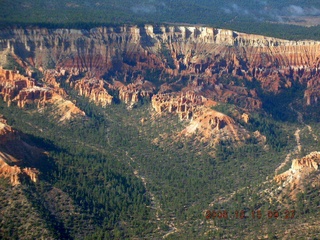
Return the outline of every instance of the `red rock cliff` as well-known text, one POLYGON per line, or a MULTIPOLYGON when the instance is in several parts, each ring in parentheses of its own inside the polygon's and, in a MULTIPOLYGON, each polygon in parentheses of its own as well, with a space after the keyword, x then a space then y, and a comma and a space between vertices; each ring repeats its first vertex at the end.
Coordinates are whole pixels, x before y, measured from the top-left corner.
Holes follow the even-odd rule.
POLYGON ((44 81, 47 81, 50 88, 37 83, 35 79, 28 77, 22 75, 15 71, 9 70, 5 70, 0 67, 0 94, 8 105, 12 103, 16 103, 18 107, 22 108, 29 104, 35 104, 39 107, 45 106, 47 104, 53 104, 56 108, 56 113, 52 113, 60 116, 60 122, 65 120, 77 116, 83 116, 86 114, 76 107, 72 102, 65 99, 66 94, 64 90, 60 88, 58 83, 54 80, 57 75, 56 71, 46 71, 45 74, 44 81))
MULTIPOLYGON (((208 98, 212 97, 218 101, 235 103, 247 108, 252 109, 261 107, 261 102, 256 94, 249 91, 244 82, 243 88, 220 82, 223 76, 232 76, 240 81, 245 79, 251 81, 256 79, 264 90, 279 93, 293 86, 295 80, 308 85, 305 95, 305 103, 309 105, 317 103, 319 95, 320 57, 320 42, 314 41, 291 41, 249 34, 245 34, 233 31, 206 27, 178 26, 158 26, 147 25, 140 27, 136 26, 104 27, 87 30, 55 29, 8 29, 0 31, 0 51, 12 53, 19 56, 25 63, 38 68, 49 68, 52 63, 58 68, 63 68, 73 74, 90 71, 99 79, 104 75, 118 78, 125 83, 129 81, 134 82, 139 74, 143 75, 147 72, 163 72, 157 77, 161 80, 178 79, 177 83, 186 77, 197 78, 192 90, 199 92, 208 98)), ((138 97, 136 91, 128 86, 121 90, 120 98, 127 102, 135 102, 138 97)), ((7 89, 5 95, 14 94, 7 89)), ((92 98, 97 98, 97 94, 94 93, 92 98)), ((180 85, 176 84, 175 88, 180 85)))
POLYGON ((78 91, 80 95, 87 97, 92 101, 101 106, 104 107, 111 104, 113 100, 113 97, 109 94, 104 86, 104 82, 102 79, 90 78, 85 78, 80 80, 73 84, 76 91, 77 90, 78 91))

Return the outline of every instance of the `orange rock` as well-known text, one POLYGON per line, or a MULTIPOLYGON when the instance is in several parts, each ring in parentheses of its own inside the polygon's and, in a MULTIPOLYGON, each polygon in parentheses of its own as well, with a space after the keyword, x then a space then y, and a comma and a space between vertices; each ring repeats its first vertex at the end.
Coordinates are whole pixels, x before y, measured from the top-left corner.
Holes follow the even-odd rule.
POLYGON ((189 92, 181 93, 157 94, 152 97, 152 105, 156 112, 160 113, 165 112, 174 113, 178 113, 181 119, 191 119, 192 117, 193 111, 194 111, 196 107, 201 106, 206 104, 209 100, 204 97, 188 91, 189 92))
POLYGON ((292 161, 292 165, 290 169, 287 171, 281 174, 275 176, 274 179, 278 184, 282 184, 285 187, 289 187, 289 191, 293 191, 292 197, 294 198, 297 192, 296 189, 298 189, 302 183, 312 172, 317 171, 319 170, 320 162, 320 152, 311 152, 311 153, 304 157, 300 159, 295 159, 292 161))
MULTIPOLYGON (((219 78, 228 74, 239 80, 247 79, 259 81, 262 88, 266 91, 277 93, 292 87, 295 80, 308 85, 305 95, 305 100, 307 105, 317 104, 319 97, 320 59, 317 53, 320 52, 320 41, 293 41, 237 32, 229 30, 197 26, 158 26, 147 25, 143 26, 102 27, 85 32, 69 29, 58 29, 54 30, 40 29, 8 29, 3 36, 12 36, 8 39, 2 38, 2 45, 8 47, 2 51, 18 52, 17 46, 23 47, 22 52, 31 52, 26 56, 19 56, 27 59, 30 64, 42 70, 48 63, 43 59, 50 59, 55 62, 58 70, 64 76, 66 72, 77 76, 84 72, 93 72, 99 80, 104 74, 112 72, 113 77, 124 76, 124 82, 134 82, 138 74, 143 75, 147 70, 151 72, 161 71, 159 78, 163 80, 190 76, 198 78, 189 89, 201 93, 206 97, 223 102, 234 102, 242 107, 252 109, 261 107, 261 102, 254 91, 245 91, 244 87, 223 85, 216 88, 219 78), (172 58, 173 66, 168 67, 167 58, 172 58), (162 47, 168 52, 167 56, 163 56, 162 47), (45 53, 52 53, 48 58, 45 53)), ((138 90, 133 87, 122 88, 120 97, 123 101, 133 103, 140 97, 138 90)), ((93 93, 93 96, 83 89, 89 95, 104 106, 109 101, 101 100, 107 95, 103 93, 93 93)), ((0 91, 9 103, 13 96, 9 87, 1 87, 0 91)), ((1 72, 8 81, 17 80, 17 72, 1 72)), ((47 79, 48 84, 55 88, 59 86, 53 79, 47 79)), ((20 88, 29 81, 25 80, 12 88, 20 88)), ((172 85, 166 89, 175 89, 172 85)))
POLYGON ((56 81, 56 77, 62 76, 63 72, 56 72, 55 70, 45 71, 44 74, 45 75, 44 79, 50 87, 43 86, 39 84, 32 78, 21 75, 15 71, 7 70, 0 68, 0 93, 2 96, 4 101, 7 102, 8 106, 14 101, 17 105, 17 106, 22 108, 29 104, 37 104, 38 107, 42 107, 49 103, 61 108, 56 110, 61 114, 61 119, 65 120, 77 116, 83 116, 86 114, 79 109, 70 101, 65 100, 66 93, 63 89, 59 87, 59 83, 56 81), (61 112, 62 109, 67 112, 61 112))
MULTIPOLYGON (((19 165, 23 162, 12 155, 2 150, 0 153, 0 177, 9 178, 12 185, 14 186, 20 184, 20 178, 25 175, 29 177, 35 183, 38 179, 39 172, 37 169, 28 167, 26 168, 21 168, 19 165)), ((0 144, 2 149, 6 149, 6 145, 11 142, 22 145, 21 151, 26 150, 26 143, 22 142, 16 131, 13 130, 10 126, 5 123, 6 121, 1 117, 0 128, 0 144)), ((34 147, 31 151, 35 151, 34 147)))
POLYGON ((124 85, 119 87, 119 99, 127 104, 132 104, 136 103, 142 98, 146 98, 150 100, 154 93, 155 89, 154 85, 152 83, 141 78, 137 78, 135 82, 127 85, 126 86, 124 85))
POLYGON ((246 124, 247 123, 248 123, 250 118, 248 114, 244 113, 242 114, 242 118, 246 124))
MULTIPOLYGON (((152 105, 155 111, 161 114, 165 112, 178 114, 182 120, 190 120, 189 126, 180 133, 183 135, 192 135, 196 133, 200 136, 201 140, 207 141, 211 141, 215 144, 222 140, 241 141, 248 137, 248 133, 243 129, 239 127, 233 119, 223 114, 213 110, 207 107, 209 100, 204 97, 188 91, 189 92, 181 93, 157 94, 152 97, 152 105)), ((210 106, 213 103, 209 103, 210 106)))
POLYGON ((111 104, 113 100, 113 98, 107 91, 104 87, 104 81, 100 79, 93 78, 87 79, 89 78, 85 78, 78 81, 74 84, 74 88, 78 91, 80 95, 87 97, 92 101, 97 104, 103 106, 101 107, 106 107, 106 106, 111 104))
POLYGON ((293 170, 300 170, 304 168, 311 168, 314 170, 318 170, 320 163, 320 152, 313 152, 308 155, 300 159, 297 159, 293 160, 291 168, 293 170))

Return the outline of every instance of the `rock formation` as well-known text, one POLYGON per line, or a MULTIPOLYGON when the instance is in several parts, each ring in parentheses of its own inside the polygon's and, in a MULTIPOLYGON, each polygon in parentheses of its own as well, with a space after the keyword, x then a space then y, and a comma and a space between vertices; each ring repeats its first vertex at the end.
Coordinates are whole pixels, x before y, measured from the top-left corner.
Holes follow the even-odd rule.
MULTIPOLYGON (((193 129, 201 130, 203 136, 215 135, 224 140, 218 132, 225 131, 230 138, 236 141, 246 138, 247 134, 229 118, 212 111, 205 105, 217 102, 230 103, 235 105, 246 113, 262 108, 261 92, 271 92, 277 95, 298 85, 307 86, 304 92, 304 103, 311 106, 319 103, 320 91, 320 41, 291 41, 207 27, 177 26, 158 26, 146 25, 140 26, 102 27, 86 30, 29 28, 31 29, 9 28, 0 31, 0 52, 13 55, 23 65, 43 70, 45 86, 38 84, 30 77, 23 77, 14 72, 2 70, 0 76, 0 93, 8 104, 15 102, 20 108, 35 102, 39 107, 49 103, 61 106, 55 110, 61 115, 60 121, 79 115, 85 115, 71 101, 64 101, 67 93, 60 87, 61 79, 66 80, 79 94, 104 107, 119 100, 131 106, 144 99, 151 99, 153 108, 159 113, 164 112, 178 113, 181 119, 190 120, 192 125, 182 133, 191 134, 193 129), (206 120, 202 119, 200 112, 206 116, 206 120), (212 129, 211 133, 207 132, 207 128, 212 129)), ((243 115, 244 123, 249 121, 249 115, 243 115)))
MULTIPOLYGON (((115 101, 119 100, 131 106, 144 98, 151 99, 153 108, 158 112, 170 112, 179 114, 181 119, 187 119, 194 123, 201 118, 199 113, 208 114, 207 119, 217 115, 209 109, 205 110, 206 104, 217 102, 231 103, 242 109, 247 113, 262 108, 261 91, 278 94, 300 84, 307 87, 304 91, 304 105, 316 105, 320 96, 320 41, 291 41, 207 27, 177 26, 158 26, 146 25, 139 26, 101 27, 88 30, 56 29, 30 28, 31 29, 9 28, 0 31, 0 52, 14 56, 21 66, 34 67, 43 71, 45 85, 38 84, 30 77, 24 77, 13 71, 0 70, 0 93, 8 104, 15 101, 20 108, 32 103, 42 106, 48 103, 59 102, 60 109, 56 112, 68 112, 59 120, 69 118, 75 115, 85 115, 70 102, 64 102, 66 92, 60 87, 61 79, 66 80, 79 94, 87 97, 98 105, 105 107, 115 101)), ((235 125, 232 121, 218 114, 217 118, 213 117, 209 125, 214 130, 221 122, 235 125)), ((240 128, 234 131, 229 128, 228 135, 234 135, 234 139, 243 139, 246 134, 239 134, 240 128)), ((243 119, 247 123, 249 118, 244 114, 243 119)), ((184 133, 191 133, 190 129, 184 133)))
POLYGON ((178 114, 181 120, 190 120, 190 124, 180 134, 188 136, 196 133, 200 136, 200 140, 210 141, 211 139, 213 144, 216 144, 220 141, 229 140, 237 142, 249 137, 248 133, 244 129, 237 125, 235 121, 232 118, 209 108, 217 103, 204 97, 196 94, 193 92, 186 92, 184 93, 179 93, 157 94, 152 97, 152 105, 155 111, 160 114, 165 112, 178 114))
POLYGON ((245 123, 249 123, 250 117, 248 114, 244 113, 243 113, 241 117, 242 117, 242 118, 245 123))
POLYGON ((87 97, 92 101, 101 106, 104 107, 111 104, 113 100, 113 98, 107 91, 105 87, 104 89, 104 81, 100 79, 92 78, 85 78, 75 82, 74 84, 74 88, 78 91, 80 95, 87 97))
POLYGON ((233 81, 228 84, 219 82, 221 81, 219 76, 215 75, 212 77, 206 78, 197 78, 190 82, 188 86, 183 89, 188 89, 192 91, 195 91, 204 96, 215 101, 220 102, 227 103, 231 103, 243 108, 250 110, 254 110, 262 108, 262 103, 258 96, 258 95, 255 89, 248 90, 245 86, 235 86, 233 81))
POLYGON ((52 95, 53 95, 52 91, 50 89, 36 86, 32 87, 34 88, 21 89, 18 94, 14 99, 12 99, 13 102, 17 102, 17 106, 24 109, 25 105, 28 105, 36 103, 40 106, 44 105, 46 103, 50 100, 52 99, 52 95))
POLYGON ((5 119, 4 119, 2 115, 0 117, 0 144, 6 144, 6 142, 12 140, 16 138, 16 136, 15 131, 10 127, 12 126, 7 125, 7 123, 5 119))
MULTIPOLYGON (((77 84, 77 88, 86 96, 104 107, 110 103, 111 97, 101 87, 100 81, 102 76, 115 79, 121 79, 125 86, 120 89, 119 99, 127 103, 135 103, 140 98, 144 96, 150 97, 155 91, 148 91, 144 92, 137 87, 126 83, 134 83, 141 75, 148 80, 148 74, 161 73, 153 76, 164 83, 168 80, 176 82, 174 86, 168 84, 167 89, 178 91, 185 87, 182 81, 188 81, 188 89, 216 101, 233 103, 247 110, 261 108, 262 104, 256 91, 247 87, 247 81, 257 81, 264 91, 279 93, 291 87, 297 82, 308 86, 305 92, 305 104, 310 105, 317 104, 319 96, 320 60, 320 42, 314 41, 292 41, 207 27, 177 26, 157 26, 147 25, 141 26, 101 27, 88 30, 53 29, 32 28, 28 29, 12 28, 0 30, 0 52, 17 56, 18 61, 27 66, 35 67, 42 70, 52 67, 79 77, 79 73, 93 72, 96 80, 90 79, 96 84, 88 84, 89 79, 77 84), (227 76, 237 79, 238 83, 222 81, 227 76)), ((12 98, 13 91, 7 88, 1 91, 5 98, 12 98)), ((54 88, 58 87, 53 83, 49 83, 54 88)))
POLYGON ((153 95, 155 91, 155 86, 150 82, 140 78, 137 78, 135 82, 130 84, 119 87, 119 99, 127 104, 132 104, 137 103, 140 99, 145 98, 149 100, 150 100, 153 95))
POLYGON ((62 69, 55 70, 53 69, 48 69, 43 72, 43 76, 42 81, 45 82, 46 86, 54 90, 55 92, 64 97, 67 95, 64 89, 60 87, 60 83, 58 80, 58 78, 64 77, 66 75, 66 71, 62 69))
POLYGON ((215 102, 207 99, 204 97, 188 91, 189 92, 181 93, 156 94, 152 98, 152 106, 156 112, 161 113, 166 112, 179 114, 180 119, 192 119, 193 114, 197 107, 206 105, 207 106, 211 106, 215 105, 215 102))
POLYGON ((277 183, 282 185, 282 187, 288 188, 291 192, 291 196, 294 198, 297 193, 303 189, 302 183, 312 172, 319 171, 320 163, 320 152, 313 152, 308 155, 300 159, 293 159, 291 168, 287 171, 274 177, 274 179, 277 183))
POLYGON ((219 143, 219 142, 228 141, 236 142, 243 141, 250 136, 246 130, 237 124, 233 119, 226 115, 211 109, 205 107, 201 107, 194 112, 193 117, 190 123, 181 133, 186 136, 195 134, 199 135, 200 140, 205 141, 211 140, 212 144, 215 145, 219 143))
POLYGON ((113 103, 113 97, 107 92, 110 91, 114 93, 112 94, 116 94, 115 97, 121 101, 127 104, 132 105, 138 102, 143 99, 151 100, 151 98, 155 91, 155 86, 150 82, 138 76, 132 83, 127 84, 127 85, 117 80, 113 80, 112 83, 106 81, 100 78, 100 79, 93 76, 87 76, 83 78, 79 79, 74 79, 72 75, 70 75, 68 81, 70 82, 70 86, 74 88, 81 95, 87 97, 91 101, 104 107, 113 103))
POLYGON ((71 101, 65 100, 66 93, 63 89, 59 88, 59 84, 55 80, 55 71, 48 72, 50 71, 45 72, 45 76, 44 81, 48 81, 49 85, 52 85, 52 87, 47 87, 37 83, 35 79, 21 75, 17 71, 7 70, 0 68, 0 94, 5 102, 9 105, 12 103, 16 103, 18 107, 22 108, 30 104, 35 104, 39 107, 45 106, 47 104, 53 104, 56 108, 61 109, 56 113, 60 113, 60 121, 64 120, 69 119, 75 116, 85 116, 84 112, 77 108, 71 101))
POLYGON ((295 180, 299 180, 303 174, 312 172, 313 171, 317 171, 320 165, 320 152, 313 152, 308 155, 300 159, 295 159, 293 160, 291 168, 287 171, 279 175, 275 176, 275 181, 279 183, 289 180, 289 182, 293 182, 295 180))
POLYGON ((318 75, 312 78, 312 79, 308 81, 307 85, 307 89, 305 91, 304 95, 306 102, 307 105, 314 105, 318 103, 318 98, 320 101, 320 79, 318 75))
POLYGON ((30 77, 26 77, 22 75, 15 71, 9 70, 5 70, 0 67, 0 93, 5 101, 7 101, 9 106, 12 102, 16 102, 19 107, 23 107, 27 104, 35 103, 39 105, 46 102, 52 98, 52 91, 48 88, 41 87, 36 85, 36 81, 30 77))
POLYGON ((19 134, 8 125, 7 126, 6 122, 1 115, 0 130, 0 177, 8 178, 13 186, 20 184, 21 177, 28 177, 31 181, 36 182, 38 179, 39 171, 35 168, 23 166, 26 164, 21 158, 24 155, 20 152, 28 152, 33 157, 35 156, 36 152, 40 152, 40 150, 30 146, 19 139, 19 134), (19 147, 19 151, 16 151, 12 145, 18 145, 15 147, 19 147))

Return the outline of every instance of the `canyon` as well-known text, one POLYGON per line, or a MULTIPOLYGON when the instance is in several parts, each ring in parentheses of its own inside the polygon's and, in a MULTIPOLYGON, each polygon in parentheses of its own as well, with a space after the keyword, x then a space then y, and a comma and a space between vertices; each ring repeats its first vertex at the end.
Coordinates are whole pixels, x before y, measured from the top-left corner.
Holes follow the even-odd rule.
MULTIPOLYGON (((240 33, 235 31, 205 27, 177 26, 159 26, 145 25, 137 26, 104 27, 85 30, 32 28, 28 29, 1 29, 0 34, 0 65, 6 65, 6 56, 13 55, 23 67, 43 70, 52 68, 61 69, 73 75, 89 72, 99 81, 103 79, 123 82, 127 85, 139 79, 152 77, 150 73, 159 72, 156 77, 162 85, 167 78, 175 80, 166 86, 165 91, 178 91, 185 87, 191 88, 207 97, 224 102, 233 102, 249 109, 261 108, 261 101, 254 89, 249 89, 244 79, 250 82, 257 80, 264 91, 279 93, 288 89, 296 82, 307 85, 304 95, 304 102, 308 105, 316 104, 319 97, 319 68, 320 60, 319 56, 320 42, 314 41, 292 41, 256 35, 240 33), (241 82, 237 85, 233 82, 224 83, 219 79, 228 74, 241 82)), ((96 84, 94 91, 100 90, 91 96, 103 105, 109 104, 111 100, 110 96, 101 92, 101 82, 96 84)), ((133 93, 133 89, 125 90, 121 94, 129 94, 122 99, 126 102, 136 101, 137 95, 133 93)), ((89 96, 88 91, 81 90, 84 95, 89 96)))
POLYGON ((236 121, 234 116, 226 116, 211 109, 221 103, 235 104, 241 111, 235 116, 239 120, 243 114, 250 116, 250 112, 258 111, 263 108, 262 94, 280 95, 300 86, 303 90, 303 95, 298 101, 305 106, 317 106, 320 95, 320 55, 320 41, 292 41, 208 27, 176 26, 159 25, 104 27, 87 30, 31 28, 9 28, 0 30, 0 65, 5 66, 14 59, 15 63, 25 70, 27 77, 1 69, 1 91, 3 98, 10 105, 13 101, 20 107, 33 103, 40 107, 49 103, 55 105, 61 122, 76 116, 85 116, 84 112, 80 111, 68 98, 66 93, 59 85, 64 81, 80 95, 103 107, 119 102, 123 102, 132 108, 141 101, 151 101, 153 109, 158 113, 166 112, 180 115, 180 120, 189 121, 190 125, 181 134, 188 135, 196 131, 201 133, 204 139, 219 135, 213 132, 226 130, 225 137, 237 141, 247 139, 248 135, 236 121), (42 85, 36 82, 32 77, 35 70, 43 74, 42 85), (210 119, 205 125, 203 119, 210 119))
MULTIPOLYGON (((0 95, 3 100, 0 106, 12 127, 1 116, 0 121, 0 176, 6 178, 14 188, 30 188, 40 200, 35 205, 43 204, 43 211, 50 211, 55 218, 48 220, 63 234, 74 228, 73 238, 84 238, 96 231, 98 237, 141 238, 165 238, 169 236, 183 239, 190 234, 190 238, 197 239, 204 233, 213 238, 217 237, 215 230, 221 230, 226 237, 237 239, 241 228, 216 221, 211 227, 199 215, 199 208, 209 201, 213 203, 210 207, 225 209, 235 206, 248 209, 270 208, 273 200, 293 205, 299 193, 320 188, 319 177, 318 127, 320 87, 320 41, 292 41, 209 27, 147 24, 135 26, 126 25, 88 29, 50 29, 35 27, 24 28, 4 27, 0 30, 0 95), (282 174, 277 175, 294 158, 291 168, 282 174), (276 118, 289 112, 293 115, 289 120, 276 118), (312 153, 301 158, 303 152, 312 153), (192 229, 202 229, 198 234, 192 229), (285 197, 295 200, 289 203, 285 197), (309 112, 314 118, 307 119, 309 112), (73 218, 77 215, 81 222, 73 218)), ((254 230, 243 234, 248 236, 260 227, 258 222, 251 221, 254 230)), ((262 229, 255 237, 263 238, 267 233, 262 229)), ((292 219, 291 224, 298 224, 301 219, 292 219)))

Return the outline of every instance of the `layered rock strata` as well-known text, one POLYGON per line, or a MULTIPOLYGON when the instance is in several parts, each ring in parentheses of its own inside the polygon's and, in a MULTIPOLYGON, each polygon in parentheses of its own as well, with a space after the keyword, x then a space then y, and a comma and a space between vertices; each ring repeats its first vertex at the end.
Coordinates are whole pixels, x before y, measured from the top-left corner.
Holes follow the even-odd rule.
MULTIPOLYGON (((257 80, 264 90, 278 93, 291 87, 296 81, 309 85, 305 95, 305 101, 309 106, 318 102, 320 56, 320 42, 314 41, 291 41, 256 35, 246 34, 233 31, 206 27, 178 26, 158 26, 146 25, 141 27, 135 26, 109 27, 94 28, 90 30, 50 29, 31 28, 27 29, 5 29, 0 31, 0 52, 10 53, 20 57, 24 63, 37 68, 47 69, 52 66, 65 69, 74 74, 89 71, 95 73, 98 80, 103 75, 107 74, 117 77, 121 72, 121 76, 131 76, 151 70, 156 71, 162 71, 160 78, 174 77, 195 76, 201 81, 206 82, 213 78, 218 79, 227 74, 238 79, 257 80)), ((235 103, 241 103, 247 101, 248 108, 260 106, 259 100, 248 91, 240 93, 241 89, 231 89, 235 103)), ((197 86, 198 91, 209 96, 212 87, 221 86, 216 83, 211 86, 197 86)), ((222 101, 229 101, 225 95, 217 94, 215 100, 222 101)), ((134 93, 130 93, 134 102, 138 96, 134 93)), ((127 95, 127 90, 124 89, 123 94, 127 95)), ((123 96, 124 101, 128 101, 127 97, 123 96)))

